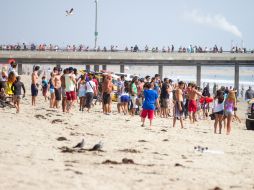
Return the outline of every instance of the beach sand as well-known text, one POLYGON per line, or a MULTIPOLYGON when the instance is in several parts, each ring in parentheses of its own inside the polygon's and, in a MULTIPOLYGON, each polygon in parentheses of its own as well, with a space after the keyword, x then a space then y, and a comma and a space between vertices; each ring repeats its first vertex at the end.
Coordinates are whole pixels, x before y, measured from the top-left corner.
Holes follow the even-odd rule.
POLYGON ((71 114, 65 114, 58 110, 49 109, 49 103, 44 101, 40 91, 36 108, 31 108, 29 84, 30 77, 24 75, 23 80, 27 88, 27 97, 22 100, 20 113, 16 114, 14 109, 5 108, 0 110, 0 189, 27 189, 63 189, 91 189, 98 190, 102 189, 119 190, 131 189, 135 190, 146 189, 165 189, 196 190, 214 189, 218 186, 222 189, 254 189, 254 132, 245 130, 244 114, 246 110, 246 103, 240 103, 238 113, 242 120, 241 124, 234 122, 231 136, 226 136, 224 130, 222 135, 213 134, 213 121, 203 120, 194 125, 189 124, 188 120, 184 122, 186 128, 181 130, 179 121, 176 128, 172 128, 172 119, 155 118, 152 130, 140 127, 141 122, 138 116, 132 117, 117 114, 115 103, 112 115, 108 116, 101 113, 101 106, 97 105, 88 113, 80 113, 77 105, 71 114), (88 149, 100 141, 104 143, 102 152, 93 152, 84 150, 64 153, 60 148, 65 146, 71 148, 79 142, 84 138, 86 143, 84 148, 88 149), (194 146, 208 147, 211 152, 202 153, 194 151, 194 146), (122 163, 123 158, 131 159, 135 163, 122 163), (67 141, 58 141, 57 137, 65 137, 67 141), (107 159, 109 164, 103 164, 107 159))

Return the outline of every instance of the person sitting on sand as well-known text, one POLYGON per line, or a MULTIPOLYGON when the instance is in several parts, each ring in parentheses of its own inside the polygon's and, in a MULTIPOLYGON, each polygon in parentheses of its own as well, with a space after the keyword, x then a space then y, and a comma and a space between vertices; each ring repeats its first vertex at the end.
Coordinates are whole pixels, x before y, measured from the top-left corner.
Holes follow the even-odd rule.
POLYGON ((145 89, 143 93, 144 93, 144 97, 145 99, 143 105, 143 109, 141 115, 141 117, 142 125, 140 126, 144 127, 145 120, 147 116, 150 121, 150 127, 152 127, 152 122, 154 118, 155 102, 157 105, 157 107, 160 107, 159 103, 158 96, 157 92, 152 89, 152 87, 151 83, 147 83, 144 85, 145 89))
POLYGON ((183 93, 184 87, 185 85, 183 81, 180 81, 178 84, 178 86, 174 93, 175 93, 174 100, 175 98, 174 110, 173 127, 175 127, 176 122, 177 118, 180 120, 181 128, 185 127, 183 125, 184 108, 183 99, 183 93))
POLYGON ((234 114, 234 109, 236 106, 236 102, 235 91, 232 91, 230 90, 227 97, 225 101, 224 108, 224 113, 227 120, 227 127, 226 125, 227 130, 226 134, 229 135, 231 131, 231 125, 234 114))
POLYGON ((13 99, 14 97, 14 104, 16 108, 16 113, 19 113, 20 109, 20 101, 22 97, 21 96, 21 87, 23 90, 23 99, 25 96, 25 91, 26 93, 24 85, 21 81, 20 82, 21 78, 19 75, 16 79, 16 80, 13 84, 11 88, 13 92, 14 96, 13 99))

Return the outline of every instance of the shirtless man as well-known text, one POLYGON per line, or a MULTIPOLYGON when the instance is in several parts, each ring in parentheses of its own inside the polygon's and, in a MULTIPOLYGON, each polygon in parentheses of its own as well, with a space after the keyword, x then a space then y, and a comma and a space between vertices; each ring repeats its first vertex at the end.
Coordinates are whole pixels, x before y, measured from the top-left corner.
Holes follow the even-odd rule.
POLYGON ((175 124, 178 117, 180 120, 181 128, 183 128, 183 118, 184 112, 183 108, 184 110, 183 103, 183 90, 185 85, 183 81, 180 81, 178 84, 178 86, 175 92, 175 97, 174 114, 173 123, 173 127, 175 127, 175 124))
POLYGON ((187 92, 188 94, 189 103, 188 104, 188 109, 190 122, 194 124, 194 123, 196 119, 197 106, 197 102, 198 96, 199 96, 203 97, 201 91, 200 93, 197 89, 197 86, 194 84, 192 84, 190 88, 189 88, 187 92))
POLYGON ((55 90, 54 89, 55 93, 55 103, 54 107, 58 109, 59 107, 59 103, 61 100, 61 92, 62 94, 61 87, 61 70, 62 72, 61 68, 56 68, 58 67, 54 68, 54 80, 53 82, 55 90))
POLYGON ((39 78, 38 76, 38 72, 40 68, 39 66, 35 66, 34 71, 33 71, 31 80, 32 80, 31 88, 32 100, 32 106, 36 106, 35 105, 36 98, 38 94, 38 78, 39 78))
POLYGON ((111 111, 111 94, 113 87, 112 81, 112 77, 110 76, 106 76, 104 81, 103 84, 102 88, 103 98, 103 112, 108 116, 111 111))
POLYGON ((60 78, 61 82, 61 86, 62 100, 62 111, 65 112, 66 112, 66 107, 67 103, 66 98, 66 94, 65 87, 66 89, 65 80, 65 75, 68 75, 69 74, 69 70, 67 67, 65 70, 64 68, 63 74, 60 78))

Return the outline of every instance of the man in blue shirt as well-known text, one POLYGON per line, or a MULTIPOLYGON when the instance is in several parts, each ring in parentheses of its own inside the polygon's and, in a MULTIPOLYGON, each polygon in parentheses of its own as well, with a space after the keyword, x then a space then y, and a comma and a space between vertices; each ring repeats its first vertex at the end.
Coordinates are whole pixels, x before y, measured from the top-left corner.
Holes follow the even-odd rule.
POLYGON ((150 128, 152 125, 152 121, 154 118, 155 103, 156 103, 158 108, 159 108, 159 106, 158 95, 156 91, 152 89, 152 87, 151 83, 146 83, 144 86, 145 90, 144 91, 144 97, 145 99, 143 105, 143 109, 141 115, 141 117, 142 125, 140 126, 144 127, 145 118, 148 116, 148 118, 150 121, 150 128))

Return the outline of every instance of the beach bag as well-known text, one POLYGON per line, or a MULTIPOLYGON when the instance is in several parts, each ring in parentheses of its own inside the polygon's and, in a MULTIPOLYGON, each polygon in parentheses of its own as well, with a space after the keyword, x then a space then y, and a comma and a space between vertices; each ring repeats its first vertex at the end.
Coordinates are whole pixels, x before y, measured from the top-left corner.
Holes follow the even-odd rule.
POLYGON ((213 113, 208 116, 212 119, 210 120, 215 120, 215 113, 213 113))

